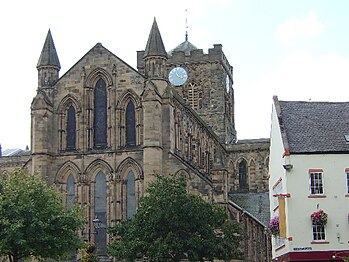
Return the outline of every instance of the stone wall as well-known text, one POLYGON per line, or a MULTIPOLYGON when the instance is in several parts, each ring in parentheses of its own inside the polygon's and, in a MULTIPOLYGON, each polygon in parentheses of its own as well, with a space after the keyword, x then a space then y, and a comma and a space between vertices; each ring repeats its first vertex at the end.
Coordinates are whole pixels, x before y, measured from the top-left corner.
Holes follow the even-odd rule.
POLYGON ((0 158, 0 176, 3 175, 9 174, 16 169, 21 168, 27 168, 27 170, 30 169, 31 164, 30 160, 30 156, 3 156, 1 157, 0 158))
POLYGON ((240 223, 242 231, 242 245, 244 256, 244 261, 249 262, 267 262, 271 261, 271 235, 267 233, 266 228, 259 220, 248 212, 237 205, 233 202, 230 201, 228 206, 232 219, 240 223))
POLYGON ((252 139, 250 140, 241 140, 234 144, 230 144, 226 145, 227 152, 225 165, 228 170, 229 176, 229 192, 235 192, 239 191, 239 163, 242 161, 246 161, 247 165, 248 191, 253 192, 264 192, 268 191, 268 182, 269 176, 268 172, 269 166, 269 149, 270 143, 269 139, 252 139))

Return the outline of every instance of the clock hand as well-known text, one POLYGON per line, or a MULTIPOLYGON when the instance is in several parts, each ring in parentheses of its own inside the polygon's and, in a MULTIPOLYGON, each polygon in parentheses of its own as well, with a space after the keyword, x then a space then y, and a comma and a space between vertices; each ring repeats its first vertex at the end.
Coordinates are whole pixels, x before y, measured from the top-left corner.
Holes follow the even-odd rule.
POLYGON ((176 76, 181 79, 185 78, 184 77, 179 75, 178 74, 176 71, 176 76))

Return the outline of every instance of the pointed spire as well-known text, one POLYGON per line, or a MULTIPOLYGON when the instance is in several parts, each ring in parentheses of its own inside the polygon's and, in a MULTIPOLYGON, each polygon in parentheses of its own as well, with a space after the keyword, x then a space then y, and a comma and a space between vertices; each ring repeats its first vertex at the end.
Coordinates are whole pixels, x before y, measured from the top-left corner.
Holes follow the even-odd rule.
POLYGON ((167 54, 162 40, 161 36, 156 20, 155 16, 154 18, 154 21, 151 29, 146 47, 144 54, 144 58, 150 56, 163 56, 167 58, 167 54))
POLYGON ((55 48, 53 40, 50 29, 49 29, 39 60, 37 64, 37 68, 41 67, 42 66, 53 66, 58 68, 56 69, 60 69, 61 68, 57 53, 55 48))

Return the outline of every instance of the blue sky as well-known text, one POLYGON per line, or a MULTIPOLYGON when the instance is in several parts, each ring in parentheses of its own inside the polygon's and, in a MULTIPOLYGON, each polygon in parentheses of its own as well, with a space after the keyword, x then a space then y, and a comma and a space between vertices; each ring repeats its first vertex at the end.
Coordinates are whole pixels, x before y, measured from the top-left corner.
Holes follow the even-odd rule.
POLYGON ((271 108, 273 95, 278 95, 280 100, 329 101, 349 101, 349 33, 349 1, 343 0, 191 0, 164 1, 160 0, 134 1, 101 0, 97 1, 67 0, 56 1, 46 0, 15 0, 0 2, 0 26, 2 37, 0 43, 0 79, 1 83, 0 96, 0 142, 3 149, 19 147, 23 148, 30 143, 30 104, 37 90, 37 74, 36 65, 49 27, 52 33, 62 68, 60 74, 61 76, 99 41, 107 48, 130 65, 136 68, 136 50, 144 50, 154 16, 156 18, 165 46, 168 51, 184 41, 186 16, 188 24, 189 41, 206 52, 216 44, 222 44, 227 58, 234 69, 235 113, 237 134, 239 139, 269 137, 271 108))

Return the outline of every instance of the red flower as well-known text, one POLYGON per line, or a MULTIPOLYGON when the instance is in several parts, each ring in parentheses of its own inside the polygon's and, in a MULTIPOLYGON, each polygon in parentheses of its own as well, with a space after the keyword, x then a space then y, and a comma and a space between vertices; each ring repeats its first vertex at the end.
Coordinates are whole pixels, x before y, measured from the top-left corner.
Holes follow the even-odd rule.
POLYGON ((312 224, 322 225, 326 225, 327 223, 328 216, 324 211, 320 209, 320 210, 313 212, 311 215, 312 224))

